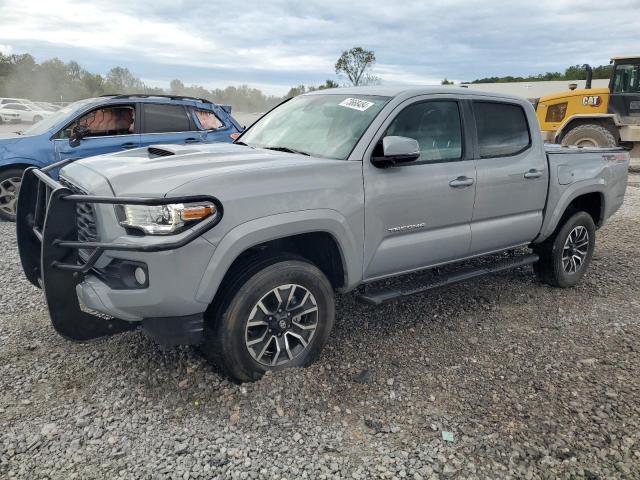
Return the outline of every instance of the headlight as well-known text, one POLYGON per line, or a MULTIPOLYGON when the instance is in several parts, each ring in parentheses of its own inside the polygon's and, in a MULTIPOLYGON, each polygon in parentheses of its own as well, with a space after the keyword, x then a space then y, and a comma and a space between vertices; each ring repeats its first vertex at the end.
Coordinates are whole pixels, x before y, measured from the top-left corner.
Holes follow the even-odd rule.
POLYGON ((165 235, 177 233, 194 224, 216 214, 216 206, 210 203, 205 202, 201 203, 171 204, 157 206, 137 205, 116 205, 116 212, 121 225, 127 228, 138 229, 149 235, 165 235))

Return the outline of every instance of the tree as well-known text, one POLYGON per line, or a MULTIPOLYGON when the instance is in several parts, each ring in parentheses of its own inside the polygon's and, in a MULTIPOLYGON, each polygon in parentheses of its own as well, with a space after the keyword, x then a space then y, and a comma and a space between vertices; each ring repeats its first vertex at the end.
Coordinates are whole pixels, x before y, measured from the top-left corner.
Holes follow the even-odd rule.
POLYGON ((301 84, 302 85, 300 85, 296 87, 292 87, 289 91, 285 96, 285 98, 288 98, 297 96, 306 93, 307 90, 305 86, 301 84))
POLYGON ((327 79, 324 84, 320 85, 318 88, 318 90, 330 89, 339 87, 339 85, 337 82, 330 79, 327 79))
POLYGON ((442 80, 441 84, 444 85, 452 85, 455 83, 451 81, 450 81, 446 78, 443 80, 442 80))
POLYGON ((174 95, 179 95, 183 94, 185 87, 183 83, 183 82, 178 79, 175 79, 170 81, 170 93, 174 95))
POLYGON ((335 70, 336 74, 344 74, 353 86, 374 84, 379 83, 379 78, 368 73, 375 63, 376 59, 374 51, 365 50, 361 47, 355 47, 342 53, 335 65, 335 70))
POLYGON ((113 67, 108 73, 106 79, 107 89, 112 91, 108 93, 136 93, 142 91, 145 87, 142 81, 131 73, 127 68, 119 67, 113 67))

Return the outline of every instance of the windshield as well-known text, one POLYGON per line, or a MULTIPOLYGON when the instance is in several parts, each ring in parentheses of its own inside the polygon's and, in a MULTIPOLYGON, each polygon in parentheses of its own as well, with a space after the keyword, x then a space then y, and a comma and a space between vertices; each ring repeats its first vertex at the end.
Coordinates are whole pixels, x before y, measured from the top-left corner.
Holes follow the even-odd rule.
POLYGON ((374 96, 368 95, 325 94, 299 96, 278 107, 257 122, 241 137, 240 142, 259 148, 267 148, 304 153, 315 156, 337 159, 346 159, 368 126, 388 101, 389 97, 374 96))
POLYGON ((617 64, 615 68, 615 73, 613 91, 615 93, 640 93, 640 64, 617 64))
POLYGON ((28 129, 24 131, 24 135, 38 135, 47 132, 50 128, 58 123, 63 121, 81 108, 96 100, 93 98, 89 98, 72 103, 51 114, 28 129))

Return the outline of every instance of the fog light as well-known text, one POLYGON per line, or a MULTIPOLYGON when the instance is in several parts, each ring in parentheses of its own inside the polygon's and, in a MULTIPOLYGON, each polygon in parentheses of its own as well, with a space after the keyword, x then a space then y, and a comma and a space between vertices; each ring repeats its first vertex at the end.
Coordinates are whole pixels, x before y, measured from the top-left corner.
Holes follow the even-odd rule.
POLYGON ((134 272, 134 276, 138 284, 143 285, 147 282, 147 276, 143 268, 139 267, 137 267, 134 272))

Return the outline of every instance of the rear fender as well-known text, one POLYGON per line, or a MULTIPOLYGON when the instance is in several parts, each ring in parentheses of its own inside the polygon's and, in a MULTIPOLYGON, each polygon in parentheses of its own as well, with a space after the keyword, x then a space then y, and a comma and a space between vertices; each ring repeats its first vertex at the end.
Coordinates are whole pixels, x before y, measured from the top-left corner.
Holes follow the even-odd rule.
POLYGON ((605 192, 606 184, 603 178, 587 180, 566 186, 567 188, 559 196, 552 210, 547 210, 540 234, 534 243, 540 243, 550 236, 554 232, 568 207, 577 198, 583 195, 593 193, 599 193, 603 196, 602 201, 601 212, 605 212, 606 198, 605 192))

